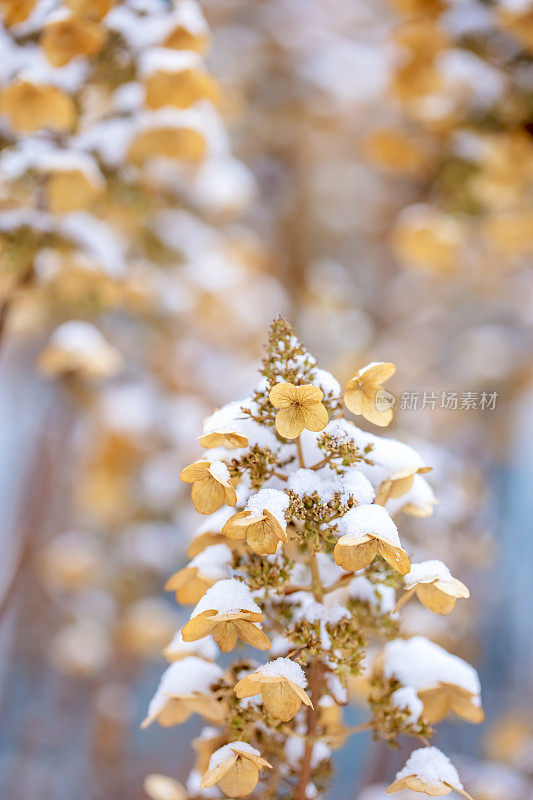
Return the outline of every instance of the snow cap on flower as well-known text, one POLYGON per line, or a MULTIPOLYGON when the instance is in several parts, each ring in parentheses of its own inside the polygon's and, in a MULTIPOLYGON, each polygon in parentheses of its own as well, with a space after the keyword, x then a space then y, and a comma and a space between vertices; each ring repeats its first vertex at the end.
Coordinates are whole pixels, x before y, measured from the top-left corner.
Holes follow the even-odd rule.
POLYGON ((293 718, 300 709, 302 702, 306 705, 312 707, 312 703, 304 690, 306 685, 305 673, 297 663, 289 659, 280 657, 261 666, 254 672, 244 677, 235 685, 234 690, 238 698, 245 698, 261 694, 265 708, 275 717, 285 722, 293 718))
POLYGON ((397 529, 387 512, 382 506, 371 504, 366 505, 362 504, 350 510, 339 521, 338 530, 341 535, 335 546, 334 552, 335 562, 348 571, 354 571, 368 566, 378 554, 384 558, 392 568, 401 574, 406 574, 411 566, 407 555, 401 546, 397 529))
POLYGON ((393 414, 392 407, 381 408, 380 401, 380 393, 389 395, 382 388, 382 384, 396 372, 394 364, 381 362, 373 362, 358 371, 345 387, 344 401, 348 409, 354 414, 361 415, 370 422, 380 426, 386 426, 391 422, 393 414))
POLYGON ((208 661, 213 661, 216 659, 218 652, 216 645, 210 637, 192 642, 185 642, 182 636, 180 629, 162 652, 169 662, 178 661, 188 656, 193 655, 208 661))
POLYGON ((194 507, 200 514, 210 514, 217 510, 224 504, 234 507, 237 503, 237 498, 235 490, 230 481, 229 471, 226 464, 221 461, 200 460, 184 468, 179 476, 180 480, 193 484, 191 496, 194 507))
POLYGON ((39 357, 39 368, 46 375, 53 376, 71 374, 77 374, 89 380, 97 380, 108 377, 116 373, 122 364, 122 358, 119 352, 109 344, 97 328, 89 323, 77 320, 71 320, 60 325, 53 333, 46 347, 39 357))
POLYGON ((187 795, 185 789, 179 782, 168 776, 156 773, 152 773, 147 775, 143 783, 143 788, 145 792, 151 800, 186 800, 187 795))
POLYGON ((169 578, 165 585, 166 591, 175 591, 178 602, 184 604, 196 604, 209 588, 214 585, 217 581, 228 577, 228 566, 232 559, 231 550, 224 544, 215 544, 206 548, 191 560, 188 565, 169 578))
POLYGON ((290 501, 286 493, 275 489, 265 488, 250 497, 243 511, 236 514, 227 521, 223 528, 223 532, 228 538, 237 540, 246 538, 248 544, 252 551, 261 555, 274 554, 280 541, 287 542, 285 513, 290 501))
POLYGON ((270 391, 269 396, 270 401, 275 408, 279 409, 276 415, 276 428, 280 435, 288 439, 296 439, 304 429, 318 432, 324 429, 328 422, 328 413, 325 407, 321 402, 324 396, 323 391, 318 387, 311 384, 296 386, 287 382, 282 382, 274 385, 270 391))
POLYGON ((210 759, 208 771, 202 776, 201 788, 208 788, 217 784, 226 796, 232 798, 239 798, 250 794, 255 788, 258 782, 260 769, 272 767, 262 756, 259 751, 247 743, 241 741, 237 741, 225 745, 214 752, 210 759))
POLYGON ((397 773, 395 781, 385 790, 388 794, 405 789, 409 789, 432 796, 440 796, 449 794, 453 789, 464 795, 464 790, 456 769, 449 759, 437 747, 425 747, 412 752, 404 767, 397 773))
POLYGON ((192 613, 190 621, 183 627, 182 634, 184 641, 194 641, 210 634, 223 652, 228 652, 234 648, 238 638, 259 649, 268 649, 271 641, 256 623, 264 619, 261 610, 253 599, 250 589, 243 583, 235 579, 226 579, 218 582, 207 591, 197 604, 192 613))
POLYGON ((457 598, 468 598, 470 594, 468 588, 460 581, 452 576, 449 570, 443 562, 438 560, 427 560, 427 561, 411 564, 411 569, 404 577, 404 581, 407 591, 415 591, 421 603, 435 613, 448 614, 454 609, 457 598))
POLYGON ((145 728, 155 720, 165 727, 184 722, 192 713, 198 713, 214 723, 220 723, 225 717, 225 706, 210 693, 210 686, 220 680, 223 674, 222 669, 217 665, 194 656, 188 656, 170 665, 163 674, 156 692, 149 705, 147 716, 140 727, 145 728))

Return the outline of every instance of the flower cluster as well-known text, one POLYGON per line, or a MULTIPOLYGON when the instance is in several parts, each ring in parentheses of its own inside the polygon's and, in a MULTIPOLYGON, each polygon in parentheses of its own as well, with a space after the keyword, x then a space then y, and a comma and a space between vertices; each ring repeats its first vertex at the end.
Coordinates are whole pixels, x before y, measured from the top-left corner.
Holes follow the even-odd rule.
MULTIPOLYGON (((399 609, 415 592, 424 606, 441 615, 450 613, 458 597, 468 597, 468 589, 438 560, 412 564, 393 517, 401 513, 430 513, 432 494, 423 473, 429 469, 412 449, 399 442, 367 433, 343 415, 341 387, 331 375, 319 369, 283 319, 274 321, 259 384, 248 399, 223 407, 206 420, 201 440, 206 455, 182 471, 181 479, 192 483, 193 501, 199 513, 212 515, 191 542, 192 561, 168 582, 181 602, 195 604, 189 619, 166 652, 172 660, 152 701, 145 723, 175 724, 196 711, 214 726, 202 732, 198 762, 187 783, 186 797, 199 798, 214 787, 229 798, 250 796, 260 783, 260 797, 300 800, 325 795, 330 774, 329 755, 353 732, 342 724, 341 709, 348 701, 351 681, 368 671, 370 654, 381 640, 382 647, 369 674, 369 720, 360 727, 393 744, 401 733, 418 739, 427 746, 413 754, 389 790, 407 787, 431 795, 463 790, 454 767, 441 752, 427 745, 432 725, 452 712, 474 723, 482 719, 479 682, 473 668, 420 635, 401 639, 399 609), (252 654, 225 670, 214 664, 214 644, 223 654, 233 651, 241 643, 270 654, 259 663, 252 654), (260 479, 251 480, 250 452, 255 446, 271 454, 260 479)), ((371 406, 378 384, 395 372, 392 364, 374 364, 358 372, 344 390, 348 407, 381 425, 384 421, 371 406)))

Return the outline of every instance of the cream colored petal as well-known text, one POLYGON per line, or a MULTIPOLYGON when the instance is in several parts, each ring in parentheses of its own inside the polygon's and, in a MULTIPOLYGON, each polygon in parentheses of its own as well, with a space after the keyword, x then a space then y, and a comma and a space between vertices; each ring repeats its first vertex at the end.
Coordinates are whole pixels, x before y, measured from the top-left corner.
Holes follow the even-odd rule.
POLYGON ((187 549, 187 555, 190 560, 208 547, 214 544, 223 543, 225 542, 225 537, 222 532, 208 531, 195 537, 190 543, 187 549))
POLYGON ((420 518, 424 518, 432 516, 434 509, 435 502, 430 502, 422 506, 418 506, 412 503, 408 503, 403 506, 401 510, 405 513, 412 516, 420 518))
POLYGON ((470 593, 468 587, 456 578, 452 578, 447 580, 436 580, 434 584, 440 590, 456 598, 470 598, 470 593))
POLYGON ((261 693, 261 676, 257 673, 253 673, 246 676, 237 682, 234 687, 234 691, 236 695, 240 699, 256 695, 261 693))
POLYGON ((219 647, 221 652, 229 652, 236 646, 238 635, 238 630, 237 623, 233 621, 228 621, 226 622, 221 622, 215 625, 212 632, 212 637, 219 647))
POLYGON ((275 422, 276 428, 280 435, 288 439, 294 439, 298 437, 304 428, 304 414, 299 406, 293 404, 285 408, 280 409, 277 414, 275 422))
POLYGON ((218 786, 227 797, 234 798, 238 798, 243 797, 251 793, 255 788, 258 782, 259 776, 259 772, 257 767, 250 759, 238 756, 236 762, 231 769, 227 771, 224 775, 218 782, 218 786))
POLYGON ((272 404, 275 408, 282 409, 287 408, 294 404, 296 395, 296 387, 292 384, 283 382, 277 384, 270 390, 269 399, 272 404))
POLYGON ((190 717, 192 712, 184 702, 178 698, 169 698, 162 709, 157 715, 157 720, 160 725, 164 727, 170 727, 184 722, 190 717))
POLYGON ((249 442, 246 436, 234 432, 220 431, 216 431, 209 434, 204 435, 199 438, 199 442, 201 446, 207 449, 219 447, 224 447, 227 449, 237 449, 249 446, 249 442))
POLYGON ((400 574, 403 575, 407 574, 410 570, 410 560, 405 552, 402 548, 394 547, 380 539, 378 543, 379 552, 389 565, 400 574))
POLYGON ((252 525, 248 528, 247 535, 247 543, 252 551, 259 555, 270 555, 275 554, 280 540, 277 535, 275 529, 265 519, 252 525))
POLYGON ((304 704, 313 709, 313 705, 311 700, 303 688, 292 682, 290 682, 293 689, 298 695, 304 704))
POLYGON ((215 724, 222 724, 226 718, 228 713, 227 704, 218 700, 215 697, 197 694, 187 698, 187 704, 191 713, 197 713, 209 721, 215 724))
POLYGON ((393 793, 407 789, 407 777, 403 777, 394 781, 394 782, 390 784, 386 790, 387 794, 393 793))
POLYGON ((213 478, 210 476, 192 484, 191 499, 196 510, 201 514, 208 515, 219 509, 225 502, 225 488, 213 478))
POLYGON ((454 692, 451 699, 451 709, 459 716, 472 724, 480 724, 484 719, 484 712, 481 706, 473 703, 473 696, 469 693, 460 690, 454 692))
POLYGON ((201 780, 201 789, 209 788, 213 786, 220 781, 220 780, 229 770, 233 768, 237 761, 237 755, 233 754, 227 758, 212 769, 205 772, 201 780))
POLYGON ((362 397, 362 408, 361 413, 364 418, 376 425, 384 427, 390 424, 393 416, 393 410, 390 408, 380 411, 376 406, 375 401, 375 391, 372 398, 363 393, 362 397))
POLYGON ((180 472, 179 479, 188 483, 192 483, 206 478, 209 471, 210 462, 204 461, 198 461, 186 467, 180 472))
POLYGON ((416 593, 421 603, 427 608, 435 613, 446 615, 450 613, 454 609, 456 602, 456 598, 445 593, 436 587, 434 583, 428 584, 420 584, 415 587, 416 593))
POLYGON ((206 610, 191 619, 182 629, 182 637, 184 641, 189 642, 199 640, 210 633, 215 623, 213 618, 216 616, 216 610, 206 610))
POLYGON ((237 623, 240 638, 248 644, 260 650, 266 650, 270 648, 271 644, 270 640, 264 631, 251 622, 244 620, 237 623))
POLYGON ((307 384, 305 385, 296 387, 296 398, 298 402, 304 405, 309 405, 321 402, 324 396, 322 389, 312 384, 307 384))
POLYGON ((302 407, 304 426, 306 429, 314 432, 318 432, 323 430, 329 422, 329 418, 328 413, 325 407, 322 403, 315 403, 311 405, 306 405, 302 407))
POLYGON ((281 679, 275 682, 262 685, 262 691, 263 703, 270 714, 280 720, 286 722, 292 719, 301 707, 301 700, 294 690, 291 684, 287 681, 281 679))
POLYGON ((362 415, 363 411, 363 394, 357 382, 358 381, 350 381, 346 387, 344 395, 344 402, 347 408, 353 413, 357 415, 362 415))
POLYGON ((222 529, 224 535, 233 540, 240 540, 244 539, 252 517, 251 512, 247 511, 242 511, 233 515, 224 525, 222 529))
POLYGON ((359 376, 359 378, 363 384, 380 385, 390 378, 396 372, 396 368, 394 364, 390 362, 382 362, 376 364, 363 372, 363 374, 359 376))
POLYGON ((423 704, 423 715, 430 723, 435 724, 445 718, 450 708, 448 692, 443 687, 436 687, 426 690, 419 690, 418 695, 423 704))
POLYGON ((153 773, 146 776, 143 783, 143 788, 145 792, 151 800, 186 800, 187 796, 186 792, 183 786, 175 780, 162 774, 153 773))
POLYGON ((378 546, 376 540, 372 539, 367 540, 353 544, 348 540, 344 543, 338 542, 335 547, 334 552, 334 557, 335 563, 347 571, 354 571, 368 566, 373 560, 378 550, 378 546))
POLYGON ((231 507, 235 507, 237 504, 237 497, 235 489, 231 484, 224 484, 224 503, 231 507))
POLYGON ((400 497, 412 489, 414 478, 414 473, 403 477, 395 477, 393 478, 389 497, 396 499, 400 497))

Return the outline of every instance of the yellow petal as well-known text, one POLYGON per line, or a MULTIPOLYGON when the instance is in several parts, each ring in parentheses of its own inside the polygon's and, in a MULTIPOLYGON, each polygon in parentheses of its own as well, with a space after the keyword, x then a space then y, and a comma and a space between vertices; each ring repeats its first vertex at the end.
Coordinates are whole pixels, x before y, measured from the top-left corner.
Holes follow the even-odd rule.
POLYGON ((182 470, 179 475, 179 479, 185 482, 190 483, 204 479, 209 471, 210 462, 206 461, 197 461, 182 470))
POLYGON ((259 772, 257 767, 251 760, 241 757, 237 757, 236 763, 225 774, 218 782, 218 786, 227 797, 234 798, 238 798, 243 797, 251 793, 255 788, 258 782, 259 776, 259 772))
POLYGON ((219 509, 224 504, 226 494, 223 486, 211 476, 194 482, 192 487, 191 498, 194 506, 197 511, 202 514, 208 515, 219 509))
POLYGON ((261 676, 256 673, 252 673, 239 680, 234 687, 234 690, 238 698, 244 698, 256 695, 261 693, 261 676))
POLYGON ((232 754, 217 765, 212 769, 207 771, 202 777, 201 782, 201 789, 209 788, 215 785, 229 770, 233 768, 237 761, 237 754, 232 754))
POLYGON ((266 650, 270 648, 271 644, 270 640, 263 630, 259 628, 254 624, 245 620, 241 620, 237 624, 240 638, 248 644, 260 650, 266 650))
POLYGON ((277 429, 281 436, 288 439, 295 439, 300 435, 304 427, 304 416, 302 408, 296 405, 290 405, 279 410, 276 416, 275 424, 277 429))
POLYGON ((278 681, 263 684, 262 689, 263 704, 272 716, 285 722, 291 720, 296 714, 300 708, 301 704, 301 700, 292 687, 290 683, 282 679, 278 681))
POLYGON ((282 382, 274 385, 269 393, 269 400, 275 408, 283 409, 289 407, 295 403, 296 393, 296 387, 292 384, 286 382, 282 382))
POLYGON ((193 617, 182 629, 182 637, 185 642, 189 642, 198 640, 211 633, 212 629, 215 624, 214 618, 216 615, 216 610, 207 610, 193 617))
POLYGON ((347 408, 353 413, 357 415, 362 415, 363 403, 363 393, 358 384, 357 381, 351 381, 347 384, 344 396, 344 402, 347 408))
POLYGON ((359 375, 359 380, 365 384, 380 385, 390 378, 396 372, 396 368, 394 364, 390 362, 379 362, 359 375))
POLYGON ((347 571, 354 571, 368 566, 373 560, 378 550, 378 546, 376 540, 372 539, 367 539, 366 541, 350 544, 348 539, 344 543, 340 541, 335 545, 334 554, 335 563, 347 571))
POLYGON ((429 584, 421 584, 415 587, 416 593, 421 603, 427 608, 435 613, 447 615, 454 609, 456 602, 456 598, 445 593, 438 589, 433 583, 429 584))
POLYGON ((329 421, 328 413, 324 405, 319 402, 311 405, 302 407, 304 424, 305 428, 311 431, 318 432, 325 428, 329 421))
POLYGON ((311 405, 320 402, 324 397, 322 389, 312 384, 306 384, 301 386, 297 386, 295 396, 297 401, 303 405, 311 405))
POLYGON ((218 645, 221 651, 225 653, 231 651, 236 645, 239 632, 236 622, 230 621, 226 621, 215 625, 212 632, 212 636, 214 640, 218 645))
POLYGON ((198 438, 200 445, 208 449, 219 447, 224 447, 227 449, 235 449, 247 447, 249 443, 246 436, 233 432, 216 431, 198 438))
POLYGON ((407 574, 410 570, 410 561, 404 550, 400 547, 395 547, 379 539, 378 546, 379 552, 389 565, 400 574, 403 575, 407 574))

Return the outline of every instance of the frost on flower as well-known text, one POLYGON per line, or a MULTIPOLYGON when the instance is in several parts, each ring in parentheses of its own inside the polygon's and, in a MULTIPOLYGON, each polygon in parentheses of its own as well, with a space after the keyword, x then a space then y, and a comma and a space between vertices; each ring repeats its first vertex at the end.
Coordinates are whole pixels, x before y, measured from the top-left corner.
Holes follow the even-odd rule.
POLYGON ((449 793, 454 789, 464 794, 463 787, 456 769, 448 758, 437 747, 428 747, 413 751, 403 768, 397 773, 395 781, 388 787, 387 793, 395 792, 405 788, 433 796, 441 796, 449 793))

